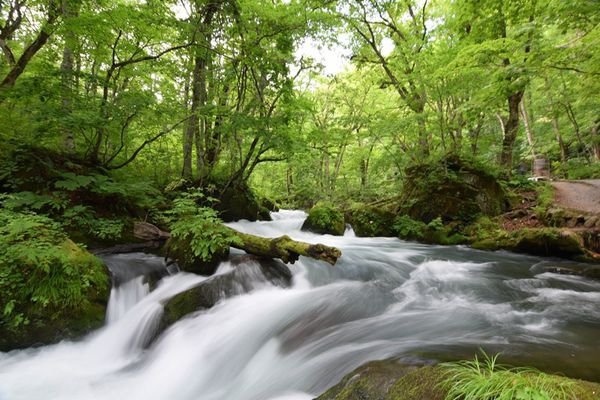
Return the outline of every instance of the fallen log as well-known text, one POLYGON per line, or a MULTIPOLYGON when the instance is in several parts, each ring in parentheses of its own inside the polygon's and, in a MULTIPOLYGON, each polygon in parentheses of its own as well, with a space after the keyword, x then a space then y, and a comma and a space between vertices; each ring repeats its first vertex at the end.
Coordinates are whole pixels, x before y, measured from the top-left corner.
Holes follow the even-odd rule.
POLYGON ((311 244, 304 242, 294 240, 286 235, 276 238, 266 238, 244 233, 228 228, 234 236, 240 239, 239 243, 233 242, 231 246, 245 251, 250 254, 265 257, 281 259, 283 262, 292 264, 298 260, 299 256, 303 256, 324 261, 334 266, 341 253, 339 249, 321 244, 311 244))
MULTIPOLYGON (((287 263, 294 263, 301 256, 303 256, 324 261, 332 265, 336 263, 341 254, 339 249, 321 244, 312 244, 294 240, 286 235, 276 238, 266 238, 250 234, 240 232, 231 228, 227 227, 225 228, 231 232, 231 236, 235 238, 231 241, 230 246, 239 249, 243 250, 250 254, 262 257, 273 258, 278 258, 287 263)), ((170 237, 169 232, 163 231, 157 227, 144 221, 143 223, 136 223, 134 227, 134 237, 144 240, 164 240, 170 237)))

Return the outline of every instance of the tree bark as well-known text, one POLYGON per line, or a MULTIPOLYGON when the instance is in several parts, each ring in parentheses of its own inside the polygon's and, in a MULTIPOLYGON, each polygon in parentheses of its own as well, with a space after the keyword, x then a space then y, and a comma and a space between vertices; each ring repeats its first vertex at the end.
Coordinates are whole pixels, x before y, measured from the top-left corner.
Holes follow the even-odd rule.
POLYGON ((500 161, 502 166, 506 168, 509 172, 511 170, 513 163, 513 150, 518 131, 519 123, 519 105, 522 99, 524 92, 522 91, 518 91, 508 96, 508 104, 509 114, 507 120, 503 121, 504 139, 503 137, 501 156, 500 161))
MULTIPOLYGON (((72 107, 74 80, 74 51, 77 41, 77 35, 71 29, 67 29, 64 40, 63 56, 60 68, 61 74, 61 104, 63 116, 61 124, 63 139, 63 145, 66 152, 71 153, 75 152, 75 143, 73 130, 69 118, 72 112, 72 107)), ((66 21, 77 15, 77 11, 69 0, 62 0, 61 8, 61 12, 63 16, 63 20, 66 21)))
POLYGON ((525 105, 525 101, 522 101, 520 107, 521 105, 521 112, 522 116, 527 137, 528 143, 530 147, 532 156, 535 160, 536 156, 534 142, 532 129, 531 128, 531 123, 525 105))
POLYGON ((339 249, 321 244, 311 244, 294 240, 286 235, 273 239, 265 238, 249 234, 239 232, 230 228, 232 234, 241 239, 241 244, 232 243, 231 246, 246 251, 247 253, 270 258, 279 258, 286 263, 293 263, 298 260, 299 256, 303 256, 324 261, 332 265, 336 263, 341 254, 339 249))

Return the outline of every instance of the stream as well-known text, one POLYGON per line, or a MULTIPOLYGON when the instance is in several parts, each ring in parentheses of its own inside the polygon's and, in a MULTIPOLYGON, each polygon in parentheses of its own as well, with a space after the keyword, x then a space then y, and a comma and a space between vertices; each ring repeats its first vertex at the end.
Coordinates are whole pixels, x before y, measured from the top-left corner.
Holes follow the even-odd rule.
MULTIPOLYGON (((45 347, 0 353, 0 400, 72 399, 77 400, 123 399, 140 400, 310 400, 338 382, 346 374, 367 361, 394 357, 409 362, 422 359, 447 360, 472 357, 480 347, 491 353, 502 352, 501 361, 530 366, 600 382, 600 281, 545 272, 545 267, 574 263, 502 252, 483 252, 464 247, 429 246, 390 238, 357 238, 349 228, 343 238, 299 231, 306 214, 299 211, 279 211, 270 222, 236 222, 228 225, 243 232, 272 237, 288 234, 294 239, 337 246, 344 253, 335 266, 304 258, 290 267, 293 274, 291 287, 276 286, 250 273, 243 278, 256 281, 249 292, 222 299, 212 308, 187 316, 155 338, 164 304, 175 295, 195 286, 207 284, 213 279, 167 269, 162 258, 139 253, 108 256, 104 260, 121 282, 112 289, 105 326, 78 341, 66 341, 45 347), (165 276, 153 291, 134 270, 161 271, 165 276)), ((236 266, 223 262, 216 274, 225 275, 257 263, 250 260, 236 266)))

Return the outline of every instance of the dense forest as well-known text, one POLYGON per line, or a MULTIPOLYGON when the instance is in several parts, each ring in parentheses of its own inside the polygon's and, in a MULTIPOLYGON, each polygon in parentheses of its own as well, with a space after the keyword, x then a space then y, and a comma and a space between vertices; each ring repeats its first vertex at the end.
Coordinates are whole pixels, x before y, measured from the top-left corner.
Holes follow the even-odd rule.
POLYGON ((457 153, 509 174, 519 167, 529 170, 534 157, 547 158, 558 176, 579 178, 597 175, 600 156, 600 121, 597 114, 599 85, 598 8, 595 1, 489 1, 484 4, 470 1, 284 1, 100 2, 58 1, 3 1, 1 10, 1 134, 3 154, 17 146, 28 145, 59 151, 121 175, 147 179, 162 187, 181 178, 200 183, 219 181, 229 185, 247 182, 279 201, 289 203, 320 198, 376 198, 401 184, 405 165, 457 153), (305 42, 318 46, 347 47, 350 58, 327 61, 346 64, 344 71, 334 76, 321 76, 319 61, 296 51, 305 42))
MULTIPOLYGON (((600 261, 600 212, 562 205, 549 178, 570 181, 600 179, 600 4, 593 0, 0 0, 0 329, 0 352, 79 336, 103 324, 111 281, 101 252, 150 251, 172 259, 186 272, 212 275, 234 246, 258 257, 293 262, 303 255, 335 264, 345 249, 296 241, 286 235, 265 239, 222 222, 268 220, 278 208, 308 210, 302 231, 342 236, 349 230, 358 237, 390 237, 439 245, 470 245, 478 250, 504 250, 590 262, 600 261)), ((562 273, 598 277, 599 271, 552 267, 562 273)), ((187 314, 199 304, 179 299, 187 314)), ((186 314, 178 310, 171 324, 186 314)))

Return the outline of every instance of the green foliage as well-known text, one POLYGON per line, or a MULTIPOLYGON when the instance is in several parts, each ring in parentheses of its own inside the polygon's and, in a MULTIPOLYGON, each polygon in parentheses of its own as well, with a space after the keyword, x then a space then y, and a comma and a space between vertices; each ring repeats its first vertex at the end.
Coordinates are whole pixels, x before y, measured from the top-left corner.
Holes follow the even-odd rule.
POLYGON ((446 400, 568 400, 575 399, 574 390, 574 382, 560 377, 546 374, 532 368, 513 368, 497 363, 498 355, 490 356, 483 352, 481 360, 477 356, 472 360, 440 364, 446 371, 446 376, 442 384, 448 391, 446 400))
POLYGON ((554 201, 554 190, 552 185, 548 183, 542 182, 536 187, 537 197, 537 204, 535 210, 539 217, 543 217, 548 209, 553 205, 554 201))
POLYGON ((564 162, 555 161, 552 165, 553 169, 553 173, 557 176, 562 178, 575 180, 580 179, 600 179, 600 162, 590 162, 586 160, 578 158, 574 158, 564 162))
POLYGON ((0 208, 0 291, 5 302, 0 330, 19 332, 30 324, 41 324, 46 320, 58 320, 90 304, 91 293, 105 292, 107 288, 107 275, 101 262, 69 240, 59 224, 44 216, 28 213, 22 213, 0 208))
POLYGON ((230 245, 239 239, 226 227, 218 217, 216 211, 207 207, 199 207, 196 202, 205 196, 200 192, 182 193, 173 203, 173 207, 165 213, 165 220, 170 226, 171 238, 169 242, 169 252, 180 255, 180 262, 185 261, 192 264, 197 260, 206 262, 210 261, 228 251, 230 245))
POLYGON ((420 221, 414 220, 407 215, 400 215, 394 219, 393 228, 394 231, 399 238, 407 240, 419 240, 423 239, 426 230, 428 225, 420 221))

